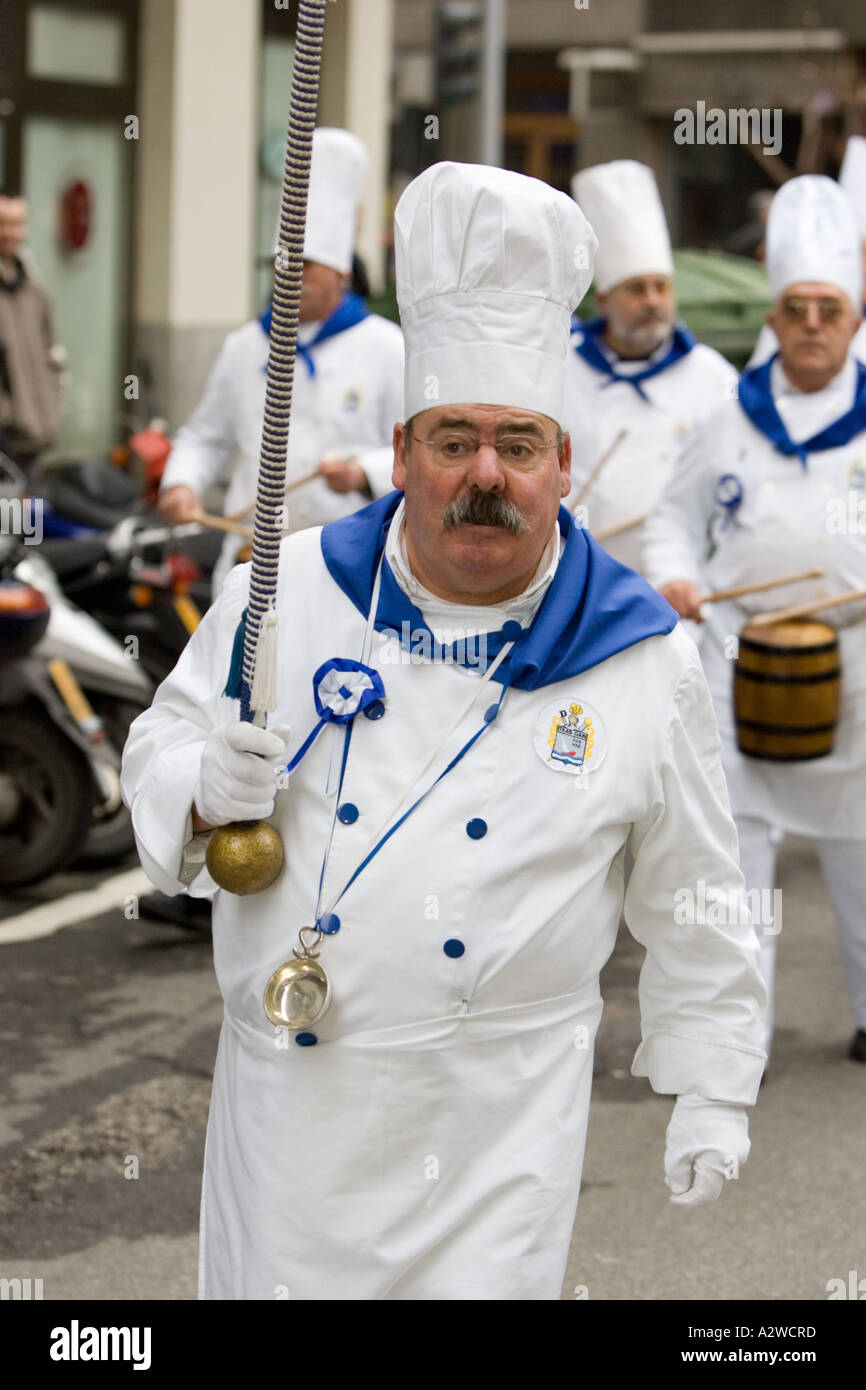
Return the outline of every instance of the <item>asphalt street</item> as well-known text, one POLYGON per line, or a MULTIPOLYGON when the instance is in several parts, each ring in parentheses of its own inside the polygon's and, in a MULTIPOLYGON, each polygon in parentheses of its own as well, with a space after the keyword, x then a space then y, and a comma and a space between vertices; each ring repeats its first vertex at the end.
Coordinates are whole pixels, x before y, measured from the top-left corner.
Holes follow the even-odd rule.
MULTIPOLYGON (((0 1030, 4 1059, 0 1089, 0 1278, 39 1278, 44 1299, 192 1299, 196 1297, 197 1229, 203 1143, 221 1009, 207 937, 104 906, 107 900, 125 901, 138 877, 134 859, 112 871, 99 899, 72 897, 95 889, 107 875, 68 873, 0 902, 0 1030)), ((672 1103, 628 1071, 639 1036, 636 985, 642 952, 624 930, 602 980, 607 1005, 597 1045, 595 1081, 583 1185, 562 1299, 619 1300, 825 1300, 831 1279, 866 1279, 866 1202, 862 1172, 866 1153, 866 1066, 845 1058, 853 1025, 817 861, 803 842, 788 841, 780 859, 784 912, 777 997, 777 1034, 770 1071, 751 1121, 752 1157, 715 1205, 690 1211, 672 1206, 662 1178, 664 1134, 672 1103)))

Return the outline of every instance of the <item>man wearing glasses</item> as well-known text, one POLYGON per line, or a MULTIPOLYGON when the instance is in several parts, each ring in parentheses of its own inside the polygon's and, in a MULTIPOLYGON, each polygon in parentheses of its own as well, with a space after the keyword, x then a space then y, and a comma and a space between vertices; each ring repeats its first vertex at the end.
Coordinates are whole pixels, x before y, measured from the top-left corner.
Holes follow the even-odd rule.
POLYGON ((128 741, 123 774, 144 866, 164 891, 207 891, 199 843, 229 821, 272 816, 287 859, 274 885, 256 897, 215 896, 214 960, 225 1007, 207 1141, 202 1217, 202 1296, 231 1299, 557 1299, 561 1291, 581 1175, 600 999, 598 975, 615 942, 621 911, 648 953, 640 983, 643 1035, 632 1069, 675 1102, 663 1170, 678 1207, 716 1200, 749 1154, 747 1116, 763 1072, 764 993, 749 914, 677 916, 677 896, 704 875, 715 903, 745 903, 712 713, 696 650, 669 607, 640 577, 608 556, 559 504, 569 491, 570 442, 562 427, 570 317, 591 278, 596 236, 574 202, 542 182, 492 167, 436 163, 408 186, 395 213, 397 288, 406 341, 405 422, 394 425, 394 492, 349 518, 292 536, 281 546, 277 727, 292 725, 293 738, 238 722, 236 705, 221 694, 249 585, 249 566, 238 567, 128 741), (414 661, 415 636, 427 634, 429 659, 414 661), (625 894, 622 865, 627 843, 635 862, 625 894), (289 785, 275 794, 275 768, 288 764, 289 785))
MULTIPOLYGON (((771 593, 713 605, 701 647, 722 738, 724 765, 740 840, 740 858, 748 886, 773 900, 777 844, 785 831, 815 839, 831 901, 856 1024, 848 1056, 866 1063, 866 626, 866 604, 859 600, 815 615, 840 629, 842 701, 834 751, 814 760, 771 762, 742 755, 736 745, 731 688, 736 639, 750 615, 866 587, 866 369, 849 351, 860 321, 862 278, 860 236, 849 201, 834 180, 810 174, 788 182, 774 198, 767 226, 767 259, 773 304, 768 320, 780 347, 770 360, 743 373, 738 398, 706 419, 646 529, 643 553, 647 576, 682 616, 701 621, 700 594, 820 568, 824 576, 771 593)), ((765 978, 771 993, 780 923, 771 915, 758 926, 765 978)))

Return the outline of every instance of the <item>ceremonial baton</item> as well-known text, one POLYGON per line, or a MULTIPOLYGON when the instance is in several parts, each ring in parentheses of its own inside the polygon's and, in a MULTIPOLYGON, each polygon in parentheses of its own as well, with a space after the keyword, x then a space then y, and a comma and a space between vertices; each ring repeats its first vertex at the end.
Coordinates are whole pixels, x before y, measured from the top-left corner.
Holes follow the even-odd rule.
POLYGON ((594 533, 594 538, 600 542, 644 524, 651 514, 651 510, 646 510, 620 522, 612 524, 594 533))
MULTIPOLYGON (((314 469, 302 475, 286 484, 284 490, 284 496, 320 476, 318 469, 314 469)), ((252 503, 240 510, 227 514, 227 521, 238 522, 247 517, 257 504, 252 503)))
MULTIPOLYGON (((254 523, 249 601, 236 633, 226 694, 240 700, 240 720, 265 726, 267 714, 276 708, 277 611, 276 601, 288 440, 301 293, 306 215, 325 13, 328 0, 299 0, 280 222, 280 250, 275 263, 274 293, 267 368, 265 407, 254 523)), ((262 821, 221 826, 211 834, 206 857, 207 870, 222 889, 239 894, 261 891, 275 881, 284 864, 283 844, 273 827, 262 821)))
POLYGON ((596 463, 588 477, 579 489, 573 505, 572 512, 581 503, 598 477, 602 469, 607 463, 629 432, 628 427, 622 427, 614 438, 610 445, 596 463))
POLYGON ((196 510, 190 514, 187 520, 208 528, 239 535, 250 541, 253 536, 253 530, 248 526, 242 524, 232 516, 223 517, 196 510))
POLYGON ((776 587, 780 587, 813 578, 822 578, 825 571, 821 568, 813 568, 806 571, 781 578, 748 584, 720 590, 703 596, 699 599, 699 603, 713 603, 736 598, 776 587))
POLYGON ((848 591, 838 596, 818 599, 760 615, 750 620, 750 627, 765 626, 790 619, 809 616, 829 608, 866 598, 866 587, 848 591))

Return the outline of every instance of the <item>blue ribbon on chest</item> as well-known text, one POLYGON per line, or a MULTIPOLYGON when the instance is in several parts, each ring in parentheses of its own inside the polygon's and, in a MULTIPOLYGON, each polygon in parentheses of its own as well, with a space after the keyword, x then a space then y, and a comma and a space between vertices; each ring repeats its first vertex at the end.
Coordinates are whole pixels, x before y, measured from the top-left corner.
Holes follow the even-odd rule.
POLYGON ((807 468, 807 454, 846 446, 852 438, 866 429, 866 365, 857 361, 857 374, 853 405, 845 414, 810 438, 799 443, 792 441, 775 405, 770 386, 771 365, 779 355, 777 351, 766 363, 745 371, 740 379, 738 390, 739 404, 754 426, 785 456, 799 458, 802 466, 807 468))
MULTIPOLYGON (((362 322, 369 314, 369 310, 361 297, 351 292, 347 292, 336 309, 322 324, 314 336, 304 344, 299 341, 297 345, 297 355, 303 359, 311 377, 316 375, 315 361, 311 350, 319 344, 362 322)), ((265 335, 269 338, 272 319, 273 305, 271 300, 258 318, 265 335)), ((263 369, 266 373, 266 364, 263 369)))
POLYGON ((683 324, 675 324, 672 342, 667 353, 658 361, 634 373, 628 374, 617 370, 617 366, 602 349, 601 342, 606 326, 606 320, 601 316, 585 324, 574 323, 571 330, 573 336, 580 339, 574 344, 574 349, 592 368, 610 377, 605 386, 618 382, 629 383, 646 402, 650 401, 642 386, 643 382, 659 374, 684 358, 696 346, 697 340, 683 324))

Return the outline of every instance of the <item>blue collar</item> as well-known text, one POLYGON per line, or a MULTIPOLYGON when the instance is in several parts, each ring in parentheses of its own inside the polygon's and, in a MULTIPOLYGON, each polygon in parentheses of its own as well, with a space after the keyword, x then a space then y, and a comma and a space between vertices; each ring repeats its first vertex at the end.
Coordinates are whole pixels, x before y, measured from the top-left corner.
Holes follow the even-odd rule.
MULTIPOLYGON (((305 362, 311 377, 316 375, 315 363, 311 351, 314 346, 356 325, 369 316, 369 310, 361 297, 351 292, 347 292, 333 313, 324 321, 315 335, 305 344, 297 343, 297 353, 305 362)), ((274 302, 270 301, 259 317, 259 321, 265 334, 269 339, 274 302)))
POLYGON ((581 335, 575 345, 575 351, 594 369, 607 375, 610 379, 605 385, 610 385, 617 381, 630 383, 644 400, 649 401, 641 383, 666 370, 684 357, 696 346, 697 340, 683 324, 675 324, 673 332, 673 338, 670 349, 660 360, 633 374, 628 374, 618 371, 615 363, 610 361, 600 345, 607 321, 601 316, 585 324, 573 323, 571 331, 574 336, 581 335))
POLYGON ((775 405, 770 386, 770 376, 772 364, 778 356, 778 351, 767 362, 745 371, 740 379, 738 388, 739 404, 754 426, 771 441, 779 452, 786 456, 797 456, 805 469, 809 453, 842 447, 858 434, 866 429, 866 365, 857 361, 857 375, 853 406, 845 414, 808 440, 798 443, 792 441, 775 405))
MULTIPOLYGON (((612 558, 562 506, 557 520, 566 544, 552 581, 531 624, 492 678, 522 690, 534 690, 572 677, 648 637, 669 633, 678 621, 675 611, 638 574, 612 558)), ((356 513, 322 527, 321 552, 331 577, 364 617, 368 616, 375 576, 385 545, 388 528, 403 494, 394 491, 356 513)), ((398 585, 385 560, 374 628, 403 636, 406 631, 430 634, 431 650, 439 650, 421 614, 398 585)), ((489 663, 507 640, 514 640, 517 624, 508 622, 502 630, 484 635, 484 652, 489 663)), ((461 664, 478 665, 471 652, 459 650, 463 644, 455 642, 451 658, 461 664)))

